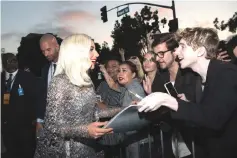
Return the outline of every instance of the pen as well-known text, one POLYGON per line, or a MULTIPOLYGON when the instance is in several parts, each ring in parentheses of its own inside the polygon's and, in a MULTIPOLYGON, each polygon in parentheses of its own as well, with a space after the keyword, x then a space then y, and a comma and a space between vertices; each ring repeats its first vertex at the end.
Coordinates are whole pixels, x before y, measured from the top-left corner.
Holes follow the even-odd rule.
POLYGON ((144 98, 140 96, 139 95, 129 90, 127 91, 132 94, 136 97, 141 100, 144 98))

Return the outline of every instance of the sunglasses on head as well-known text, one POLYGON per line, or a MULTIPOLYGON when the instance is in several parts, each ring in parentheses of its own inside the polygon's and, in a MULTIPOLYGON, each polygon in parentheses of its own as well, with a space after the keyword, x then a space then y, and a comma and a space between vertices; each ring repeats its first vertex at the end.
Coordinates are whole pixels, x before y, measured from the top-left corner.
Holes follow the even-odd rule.
POLYGON ((130 59, 136 59, 138 57, 134 56, 131 56, 130 59))
POLYGON ((148 59, 144 58, 143 61, 144 62, 156 62, 156 59, 152 57, 153 58, 148 59))

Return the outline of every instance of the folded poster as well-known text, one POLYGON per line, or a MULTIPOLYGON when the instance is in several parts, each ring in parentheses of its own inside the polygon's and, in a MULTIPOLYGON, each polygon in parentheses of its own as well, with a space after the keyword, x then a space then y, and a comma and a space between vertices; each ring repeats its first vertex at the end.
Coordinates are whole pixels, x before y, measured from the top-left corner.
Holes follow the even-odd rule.
POLYGON ((126 107, 110 120, 107 125, 102 128, 113 128, 113 131, 116 133, 124 133, 130 131, 134 131, 139 130, 150 124, 150 121, 146 119, 144 113, 140 113, 139 114, 138 109, 140 106, 135 105, 131 105, 127 107, 126 107))

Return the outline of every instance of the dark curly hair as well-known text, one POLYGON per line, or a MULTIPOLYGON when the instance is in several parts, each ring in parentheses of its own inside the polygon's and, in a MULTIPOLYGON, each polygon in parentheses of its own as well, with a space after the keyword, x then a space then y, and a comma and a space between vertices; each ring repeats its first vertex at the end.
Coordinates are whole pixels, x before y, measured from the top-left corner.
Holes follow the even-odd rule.
POLYGON ((134 64, 130 61, 125 61, 120 64, 121 65, 128 65, 131 71, 131 72, 136 74, 135 77, 137 77, 138 71, 135 64, 134 64))

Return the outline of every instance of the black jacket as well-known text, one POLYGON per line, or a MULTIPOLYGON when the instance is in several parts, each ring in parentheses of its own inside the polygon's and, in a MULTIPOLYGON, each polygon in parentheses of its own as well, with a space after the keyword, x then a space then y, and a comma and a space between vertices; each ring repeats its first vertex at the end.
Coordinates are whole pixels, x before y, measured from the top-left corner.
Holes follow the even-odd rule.
MULTIPOLYGON (((155 111, 149 114, 152 119, 154 118, 158 118, 158 120, 152 122, 159 124, 159 126, 164 133, 164 140, 165 145, 164 149, 165 153, 165 157, 169 158, 170 157, 174 157, 173 155, 171 143, 171 137, 173 132, 174 126, 182 135, 184 140, 188 147, 191 152, 192 150, 192 146, 191 144, 194 139, 193 131, 196 129, 190 122, 186 122, 184 123, 181 121, 173 120, 171 116, 170 115, 171 110, 169 108, 165 107, 161 107, 158 111, 155 111)), ((190 69, 179 69, 177 73, 175 82, 174 86, 179 94, 184 93, 188 100, 189 100, 196 103, 196 102, 200 102, 201 97, 202 93, 201 84, 201 77, 190 69)), ((168 71, 164 70, 159 73, 157 73, 153 82, 152 87, 152 92, 162 92, 167 93, 166 88, 165 90, 164 84, 170 81, 170 75, 168 71)), ((205 152, 204 153, 200 144, 203 142, 201 142, 195 141, 196 153, 197 154, 195 154, 197 158, 204 158, 205 152)), ((157 129, 153 130, 157 132, 157 129)))
MULTIPOLYGON (((195 102, 199 100, 200 100, 199 94, 197 97, 196 94, 196 93, 200 94, 201 92, 201 83, 200 76, 196 73, 194 72, 190 69, 179 69, 177 73, 175 82, 174 86, 179 94, 183 93, 186 95, 187 99, 192 101, 195 102)), ((170 81, 170 75, 168 71, 166 70, 165 70, 156 75, 152 85, 152 92, 162 92, 167 93, 166 88, 165 90, 164 84, 170 81)))
POLYGON ((4 105, 3 102, 3 97, 6 90, 5 83, 5 73, 2 73, 1 88, 1 94, 2 98, 1 100, 2 106, 1 110, 2 116, 2 122, 3 128, 6 124, 9 127, 16 127, 25 126, 30 127, 34 124, 31 123, 36 120, 36 110, 37 104, 39 104, 40 97, 38 89, 38 81, 36 77, 32 74, 30 72, 26 72, 21 70, 18 70, 17 74, 10 93, 10 101, 9 105, 4 105), (20 97, 18 93, 19 85, 23 88, 24 93, 25 94, 21 96, 20 97))
POLYGON ((220 61, 215 60, 211 60, 208 68, 206 81, 202 97, 200 103, 195 103, 178 100, 179 107, 177 112, 172 112, 172 117, 177 120, 188 121, 193 123, 200 127, 200 130, 197 130, 197 135, 205 141, 205 148, 208 154, 208 158, 236 158, 237 156, 237 95, 237 68, 235 65, 228 63, 224 63, 220 61))
POLYGON ((37 104, 38 106, 36 108, 36 117, 42 119, 43 121, 45 114, 47 100, 48 78, 48 73, 50 65, 50 63, 48 63, 42 68, 41 77, 41 81, 40 92, 42 96, 41 104, 37 104))

